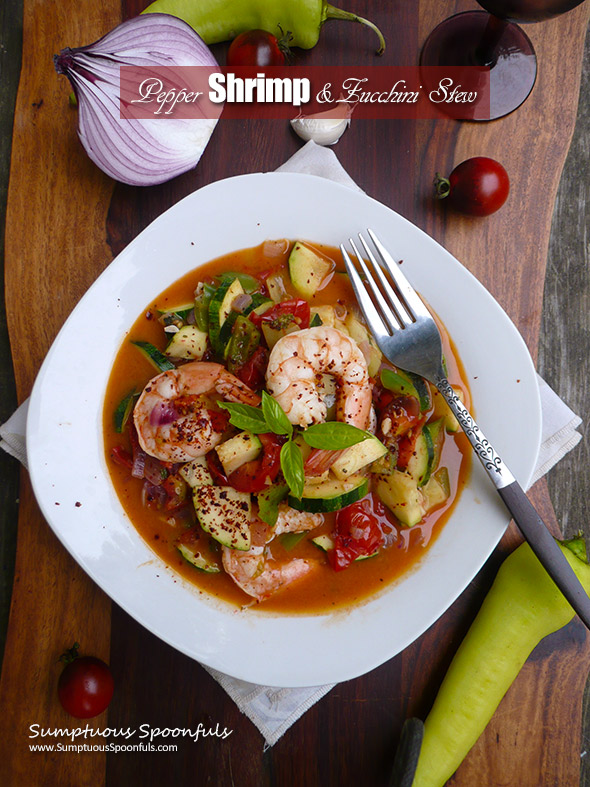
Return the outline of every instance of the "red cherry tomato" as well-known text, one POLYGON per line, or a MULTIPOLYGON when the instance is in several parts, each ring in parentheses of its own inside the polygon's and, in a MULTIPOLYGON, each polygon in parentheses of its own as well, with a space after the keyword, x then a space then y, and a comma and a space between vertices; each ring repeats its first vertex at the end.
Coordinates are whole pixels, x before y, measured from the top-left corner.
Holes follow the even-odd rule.
POLYGON ((454 169, 448 179, 437 176, 435 180, 435 186, 438 198, 442 199, 446 198, 454 209, 467 215, 476 216, 487 216, 497 211, 505 202, 509 193, 509 180, 507 172, 501 164, 491 158, 483 157, 474 157, 463 162, 454 169))
POLYGON ((77 657, 78 643, 61 658, 67 663, 58 680, 58 696, 61 704, 65 711, 76 718, 82 719, 97 716, 107 708, 113 696, 114 686, 113 678, 109 667, 100 659, 88 656, 77 657))
POLYGON ((328 560, 335 571, 346 569, 356 558, 373 555, 384 543, 384 536, 381 523, 387 521, 385 509, 380 500, 374 494, 369 494, 363 499, 344 508, 337 512, 335 520, 334 548, 328 551, 328 560))
POLYGON ((227 56, 227 65, 231 67, 246 66, 280 66, 285 64, 286 60, 284 45, 272 34, 264 30, 257 29, 242 33, 233 40, 229 48, 227 56))
POLYGON ((259 346, 247 362, 236 371, 236 376, 240 379, 249 387, 253 390, 259 390, 264 384, 269 353, 265 347, 259 346))

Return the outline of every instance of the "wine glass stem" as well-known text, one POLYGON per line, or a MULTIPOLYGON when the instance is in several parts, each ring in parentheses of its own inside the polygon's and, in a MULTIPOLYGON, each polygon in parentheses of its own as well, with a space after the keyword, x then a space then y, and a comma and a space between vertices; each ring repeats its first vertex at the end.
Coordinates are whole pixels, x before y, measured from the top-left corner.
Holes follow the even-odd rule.
POLYGON ((505 30, 509 23, 493 15, 489 15, 482 37, 475 51, 475 58, 477 65, 482 66, 493 67, 497 60, 498 47, 505 30))

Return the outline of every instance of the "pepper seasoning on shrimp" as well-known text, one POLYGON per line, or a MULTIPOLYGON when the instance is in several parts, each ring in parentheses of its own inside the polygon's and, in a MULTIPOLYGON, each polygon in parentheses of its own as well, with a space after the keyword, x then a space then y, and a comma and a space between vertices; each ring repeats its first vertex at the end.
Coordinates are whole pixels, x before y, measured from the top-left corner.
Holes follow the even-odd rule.
MULTIPOLYGON (((327 326, 319 326, 291 333, 281 338, 274 347, 270 355, 266 376, 267 387, 271 394, 281 406, 292 424, 305 427, 324 421, 327 415, 327 407, 320 394, 319 385, 323 374, 329 374, 335 379, 337 387, 336 404, 336 416, 338 420, 365 430, 371 418, 372 391, 365 357, 355 341, 338 329, 327 326)), ((306 473, 321 474, 335 461, 340 452, 315 450, 306 461, 306 473)))
POLYGON ((218 394, 228 400, 257 406, 260 402, 260 397, 219 363, 195 361, 161 373, 148 382, 138 400, 133 413, 134 422, 142 449, 148 454, 162 461, 177 462, 187 462, 206 454, 222 441, 223 430, 216 424, 211 411, 202 397, 212 394, 218 394))

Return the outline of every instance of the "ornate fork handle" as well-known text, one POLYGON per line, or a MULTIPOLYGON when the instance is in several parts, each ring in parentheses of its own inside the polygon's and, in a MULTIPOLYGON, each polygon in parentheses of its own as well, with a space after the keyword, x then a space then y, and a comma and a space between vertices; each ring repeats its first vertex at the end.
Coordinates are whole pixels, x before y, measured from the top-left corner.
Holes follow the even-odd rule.
POLYGON ((497 489, 505 487, 516 481, 514 477, 483 433, 446 378, 442 376, 434 380, 434 383, 447 402, 449 406, 469 440, 472 446, 497 489))
POLYGON ((588 628, 590 628, 590 600, 571 568, 563 552, 521 487, 482 432, 445 377, 441 374, 435 378, 433 382, 444 397, 465 433, 517 525, 533 550, 557 585, 588 628))

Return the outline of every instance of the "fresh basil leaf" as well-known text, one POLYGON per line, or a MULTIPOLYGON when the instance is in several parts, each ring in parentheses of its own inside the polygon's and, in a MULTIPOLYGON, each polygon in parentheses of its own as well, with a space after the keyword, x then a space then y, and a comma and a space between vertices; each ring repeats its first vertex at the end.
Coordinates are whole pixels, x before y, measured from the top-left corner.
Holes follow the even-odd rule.
POLYGON ((272 431, 267 423, 263 412, 258 408, 246 404, 225 402, 219 402, 218 405, 227 410, 230 414, 230 423, 240 429, 259 434, 272 431))
POLYGON ((300 449, 298 445, 292 441, 288 441, 281 447, 280 457, 281 469, 286 481, 293 496, 301 498, 303 494, 305 479, 303 457, 300 449))
POLYGON ((293 427, 279 403, 265 391, 262 391, 262 411, 270 430, 276 434, 291 436, 293 432, 293 427))
POLYGON ((339 450, 348 448, 373 436, 368 432, 346 423, 337 421, 331 421, 313 425, 307 428, 303 433, 303 438, 307 444, 314 448, 330 450, 339 450))
POLYGON ((257 498, 258 506, 258 515, 265 523, 271 527, 275 526, 279 513, 278 508, 279 504, 286 496, 288 492, 288 488, 286 484, 272 485, 259 493, 257 498))

